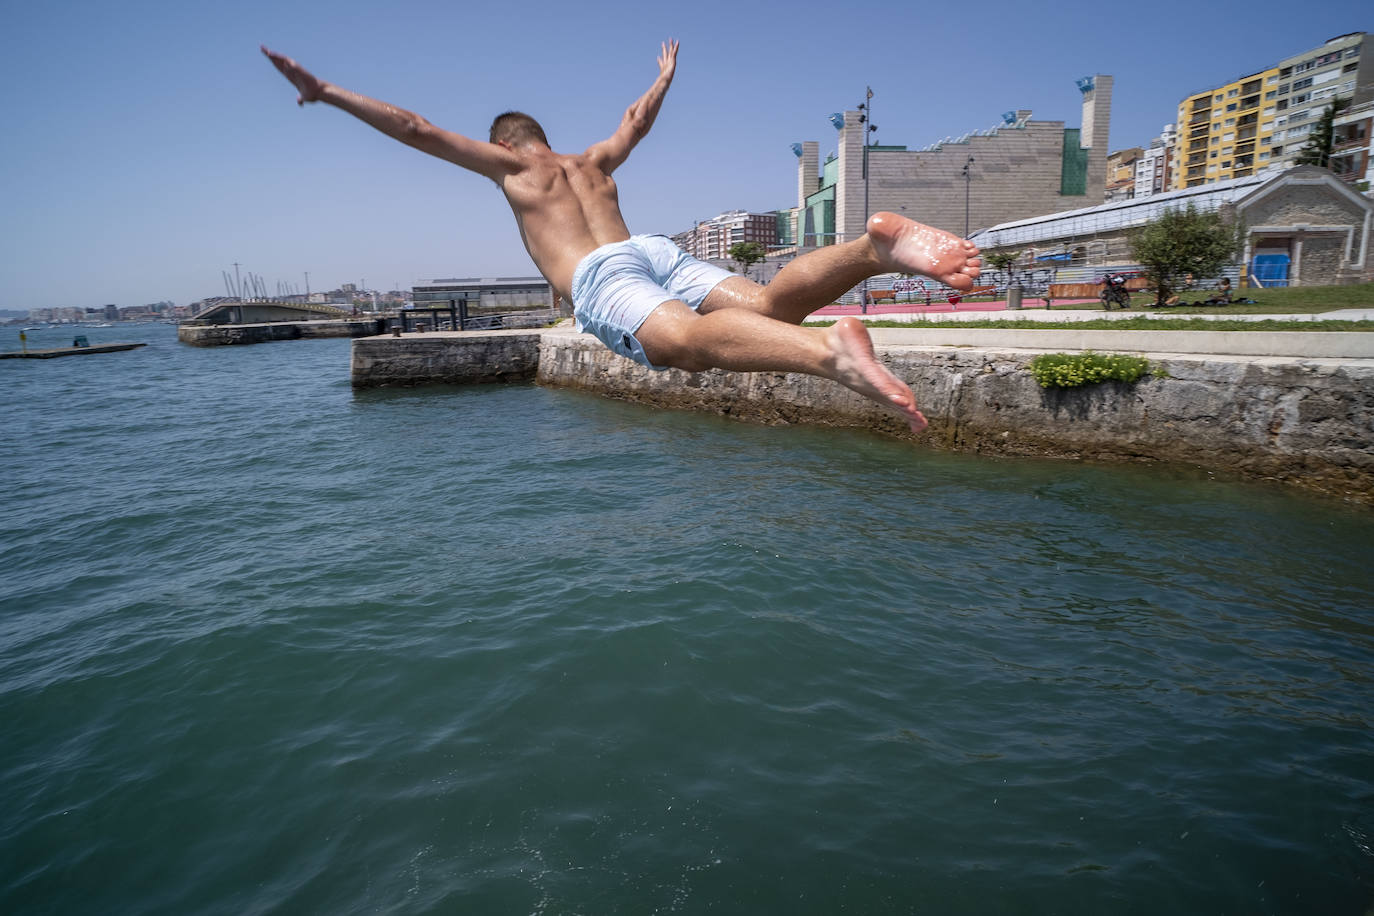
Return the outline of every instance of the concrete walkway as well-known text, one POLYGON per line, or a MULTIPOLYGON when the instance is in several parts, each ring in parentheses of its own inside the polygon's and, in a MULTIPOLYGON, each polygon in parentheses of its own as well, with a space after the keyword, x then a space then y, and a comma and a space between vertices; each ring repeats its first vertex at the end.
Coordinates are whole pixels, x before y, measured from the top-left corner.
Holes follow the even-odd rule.
POLYGON ((905 304, 899 306, 883 305, 861 315, 857 306, 827 307, 813 314, 807 321, 832 321, 845 315, 853 315, 867 321, 938 322, 963 321, 1014 320, 1030 322, 1067 322, 1097 320, 1196 318, 1204 320, 1279 321, 1316 321, 1325 320, 1374 321, 1374 308, 1344 309, 1321 313, 1271 314, 1235 314, 1217 313, 1193 314, 1148 310, 1108 310, 1084 307, 1090 303, 1086 300, 1080 303, 1070 303, 1047 310, 1043 307, 1008 310, 1005 302, 961 304, 957 310, 948 306, 911 309, 905 304))

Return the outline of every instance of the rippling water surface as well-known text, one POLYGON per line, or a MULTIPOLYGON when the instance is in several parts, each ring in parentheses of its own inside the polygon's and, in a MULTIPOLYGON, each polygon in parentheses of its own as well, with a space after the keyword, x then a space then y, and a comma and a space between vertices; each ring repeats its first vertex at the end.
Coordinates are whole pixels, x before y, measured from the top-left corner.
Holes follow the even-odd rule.
MULTIPOLYGON (((11 913, 1138 913, 1365 913, 1374 902, 1374 518, 1367 511, 1185 470, 994 460, 937 453, 857 432, 748 425, 526 386, 351 392, 346 340, 201 350, 179 346, 170 327, 89 330, 94 339, 148 339, 141 351, 46 361, 3 361, 5 508, 0 524, 0 912, 11 913)), ((31 332, 31 346, 64 344, 56 332, 31 332)))

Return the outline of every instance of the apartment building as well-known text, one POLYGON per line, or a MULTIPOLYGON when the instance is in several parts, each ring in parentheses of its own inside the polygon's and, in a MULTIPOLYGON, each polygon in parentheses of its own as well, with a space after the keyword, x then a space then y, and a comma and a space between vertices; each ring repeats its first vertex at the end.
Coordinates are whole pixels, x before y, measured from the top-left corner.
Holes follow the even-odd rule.
POLYGON ((1143 198, 1170 191, 1172 174, 1172 158, 1177 141, 1177 134, 1174 124, 1166 124, 1158 137, 1154 138, 1136 161, 1135 166, 1135 177, 1134 198, 1143 198))
POLYGON ((1344 99, 1357 106, 1374 99, 1374 35, 1361 32, 1339 36, 1328 41, 1321 47, 1281 61, 1275 87, 1275 133, 1271 151, 1273 163, 1280 166, 1291 165, 1311 132, 1320 121, 1327 107, 1336 99, 1344 99))
POLYGON ((1276 66, 1188 97, 1180 104, 1178 110, 1179 138, 1173 157, 1173 189, 1191 188, 1255 174, 1257 163, 1262 167, 1269 166, 1272 153, 1271 146, 1275 129, 1272 109, 1268 120, 1262 120, 1262 112, 1274 106, 1264 100, 1266 84, 1274 86, 1280 68, 1276 66))
POLYGON ((1332 38, 1321 46, 1285 59, 1265 69, 1185 98, 1178 106, 1179 138, 1172 158, 1172 189, 1190 188, 1254 174, 1259 170, 1291 167, 1307 137, 1335 98, 1350 99, 1357 105, 1374 97, 1374 36, 1359 31, 1332 38))
POLYGON ((1108 155, 1106 166, 1106 180, 1104 201, 1132 199, 1135 195, 1135 175, 1138 162, 1144 151, 1139 147, 1131 147, 1126 149, 1113 152, 1108 155))
POLYGON ((741 210, 724 212, 713 218, 702 221, 692 228, 672 236, 673 241, 686 252, 701 260, 728 260, 730 248, 739 243, 752 242, 761 245, 766 252, 779 246, 777 213, 751 213, 741 210))
POLYGON ((1337 115, 1334 120, 1333 146, 1329 167, 1337 177, 1348 182, 1369 182, 1369 166, 1374 156, 1374 102, 1367 102, 1355 105, 1337 115))

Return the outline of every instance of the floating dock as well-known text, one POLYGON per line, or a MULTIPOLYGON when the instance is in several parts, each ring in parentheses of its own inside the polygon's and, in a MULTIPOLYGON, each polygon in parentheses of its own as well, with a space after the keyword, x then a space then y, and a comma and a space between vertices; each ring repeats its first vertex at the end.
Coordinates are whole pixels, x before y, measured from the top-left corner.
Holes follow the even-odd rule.
POLYGON ((0 352, 0 359, 22 358, 33 359, 48 359, 74 355, 83 355, 114 352, 134 349, 146 346, 146 343, 139 342, 135 343, 114 343, 39 349, 28 349, 21 351, 0 352))

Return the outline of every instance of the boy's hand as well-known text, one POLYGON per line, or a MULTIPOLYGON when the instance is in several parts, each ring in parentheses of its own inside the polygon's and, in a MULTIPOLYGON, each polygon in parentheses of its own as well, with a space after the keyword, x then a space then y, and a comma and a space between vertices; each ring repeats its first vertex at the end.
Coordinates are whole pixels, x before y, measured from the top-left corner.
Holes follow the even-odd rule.
POLYGON ((674 75, 679 42, 675 40, 670 39, 661 45, 661 51, 658 57, 658 63, 660 67, 660 78, 671 81, 674 75))
POLYGON ((307 71, 292 59, 271 51, 264 46, 260 46, 262 51, 276 67, 298 90, 298 105, 303 105, 307 102, 319 101, 326 84, 307 71))

